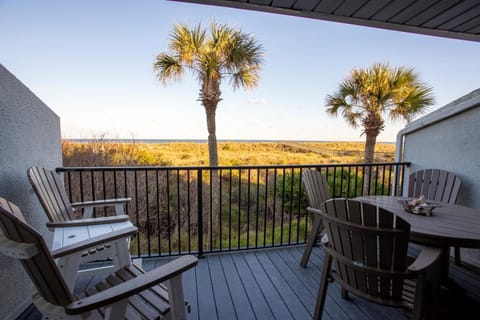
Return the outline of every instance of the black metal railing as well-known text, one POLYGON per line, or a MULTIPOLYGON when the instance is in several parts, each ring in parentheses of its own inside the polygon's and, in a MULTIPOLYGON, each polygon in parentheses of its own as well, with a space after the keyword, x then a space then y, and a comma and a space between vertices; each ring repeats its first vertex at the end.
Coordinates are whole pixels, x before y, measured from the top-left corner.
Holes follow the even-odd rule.
MULTIPOLYGON (((305 243, 312 222, 306 212, 307 201, 301 180, 302 170, 317 169, 327 176, 332 197, 354 197, 366 194, 371 195, 385 194, 392 195, 402 194, 405 167, 410 163, 396 163, 311 165, 275 166, 182 167, 92 167, 58 168, 64 175, 66 188, 72 202, 109 198, 128 197, 133 199, 125 208, 133 223, 139 228, 139 232, 131 243, 132 257, 143 257, 173 255, 188 253, 200 254, 214 252, 262 248, 305 243)), ((109 208, 95 211, 96 216, 113 214, 109 208)))

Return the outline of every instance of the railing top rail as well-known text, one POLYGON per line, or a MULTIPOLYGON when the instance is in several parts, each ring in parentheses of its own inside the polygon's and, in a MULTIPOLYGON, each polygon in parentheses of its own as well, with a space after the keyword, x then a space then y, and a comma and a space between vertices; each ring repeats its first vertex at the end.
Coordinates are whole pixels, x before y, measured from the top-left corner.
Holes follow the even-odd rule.
POLYGON ((312 164, 290 165, 258 165, 248 166, 244 165, 236 166, 127 166, 105 167, 60 167, 56 168, 56 172, 77 171, 75 172, 88 171, 107 171, 130 170, 220 170, 243 169, 267 169, 309 168, 322 168, 345 167, 364 167, 387 166, 401 166, 403 165, 410 166, 411 162, 380 162, 376 163, 370 163, 366 164, 362 163, 356 163, 350 164, 346 163, 330 164, 312 164))

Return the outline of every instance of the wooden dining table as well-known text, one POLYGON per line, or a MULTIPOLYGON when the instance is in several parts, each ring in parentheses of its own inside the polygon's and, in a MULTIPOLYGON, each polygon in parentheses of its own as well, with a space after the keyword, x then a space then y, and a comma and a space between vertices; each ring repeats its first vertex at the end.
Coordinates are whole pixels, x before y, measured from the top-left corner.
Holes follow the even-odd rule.
POLYGON ((432 277, 432 303, 431 310, 432 316, 428 318, 437 319, 440 308, 436 307, 440 305, 440 286, 442 285, 450 289, 457 287, 448 276, 450 259, 450 247, 455 246, 470 248, 480 248, 480 209, 467 207, 462 205, 443 203, 435 203, 440 206, 433 209, 431 216, 418 215, 406 212, 401 202, 412 198, 388 196, 364 196, 353 199, 372 204, 392 212, 403 219, 410 224, 410 241, 418 244, 441 248, 442 252, 439 275, 432 277))
POLYGON ((410 240, 416 243, 443 248, 447 248, 453 246, 472 248, 480 248, 480 209, 455 204, 441 203, 435 203, 441 205, 433 210, 431 216, 426 216, 409 213, 405 211, 401 203, 404 200, 410 200, 410 198, 387 196, 362 196, 354 199, 370 203, 388 210, 407 221, 411 225, 410 236, 410 240))

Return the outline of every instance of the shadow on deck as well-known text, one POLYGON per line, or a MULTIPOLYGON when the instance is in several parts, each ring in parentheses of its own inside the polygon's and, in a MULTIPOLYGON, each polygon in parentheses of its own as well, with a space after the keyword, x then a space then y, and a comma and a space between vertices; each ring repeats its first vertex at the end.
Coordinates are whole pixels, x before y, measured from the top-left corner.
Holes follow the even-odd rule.
MULTIPOLYGON (((284 248, 232 253, 211 254, 200 260, 197 267, 185 273, 183 280, 186 298, 191 306, 190 319, 311 319, 316 298, 323 261, 323 249, 314 248, 307 268, 301 268, 299 264, 304 246, 284 248)), ((341 298, 339 285, 334 283, 329 286, 323 319, 384 319, 391 320, 408 318, 401 309, 385 307, 368 302, 351 294, 347 301, 341 298)), ((480 274, 452 265, 450 275, 461 289, 445 294, 445 319, 480 319, 480 274)), ((146 271, 168 262, 171 258, 144 259, 143 266, 146 271)), ((41 318, 40 314, 32 307, 21 319, 36 320, 41 318)), ((92 277, 79 280, 78 287, 83 288, 93 281, 92 277)))

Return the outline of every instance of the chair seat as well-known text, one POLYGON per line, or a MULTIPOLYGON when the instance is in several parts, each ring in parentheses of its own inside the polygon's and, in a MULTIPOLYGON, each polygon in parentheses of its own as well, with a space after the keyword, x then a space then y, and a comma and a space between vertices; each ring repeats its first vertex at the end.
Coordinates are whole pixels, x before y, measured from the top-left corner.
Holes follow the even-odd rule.
MULTIPOLYGON (((125 319, 163 319, 169 316, 170 307, 167 288, 162 283, 131 297, 126 311, 125 319)), ((144 270, 133 264, 131 264, 111 274, 103 280, 75 296, 76 299, 81 299, 87 296, 90 296, 119 284, 127 281, 145 273, 144 270)), ((105 314, 105 308, 99 308, 90 314, 88 319, 103 319, 105 314)), ((191 307, 185 302, 188 312, 191 307)))

